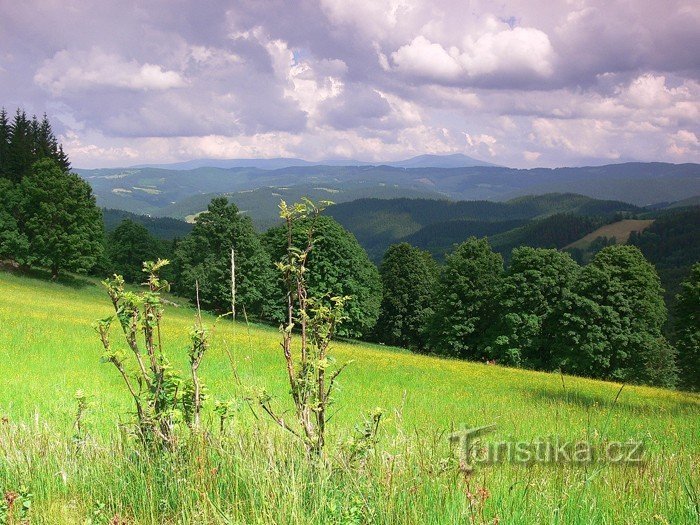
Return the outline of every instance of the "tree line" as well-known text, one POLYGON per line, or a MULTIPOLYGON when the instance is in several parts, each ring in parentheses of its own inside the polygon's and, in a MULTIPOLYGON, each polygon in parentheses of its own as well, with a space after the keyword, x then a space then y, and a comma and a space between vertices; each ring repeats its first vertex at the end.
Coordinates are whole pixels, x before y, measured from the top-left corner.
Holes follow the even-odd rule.
MULTIPOLYGON (((636 247, 616 245, 604 248, 582 267, 566 253, 551 249, 520 247, 512 250, 507 267, 485 238, 471 238, 455 247, 440 266, 429 253, 405 243, 389 246, 378 269, 354 236, 328 215, 314 218, 315 238, 305 266, 305 284, 311 297, 350 297, 338 335, 367 339, 427 353, 541 370, 555 370, 604 379, 698 389, 700 334, 698 284, 700 268, 696 265, 681 289, 672 346, 662 332, 667 313, 657 272, 636 247)), ((290 248, 303 251, 309 226, 300 220, 290 229, 275 227, 258 236, 250 219, 224 198, 213 198, 206 211, 197 216, 192 231, 181 240, 165 244, 151 236, 143 226, 127 219, 105 238, 101 214, 89 185, 69 170, 70 165, 47 120, 28 119, 20 110, 11 123, 3 110, 0 149, 0 261, 9 259, 20 265, 49 267, 54 278, 63 270, 98 274, 118 273, 134 284, 143 280, 142 262, 165 256, 173 260, 165 275, 175 292, 194 301, 197 282, 201 306, 221 314, 235 310, 239 316, 281 324, 287 316, 285 288, 272 261, 279 261, 290 248)))

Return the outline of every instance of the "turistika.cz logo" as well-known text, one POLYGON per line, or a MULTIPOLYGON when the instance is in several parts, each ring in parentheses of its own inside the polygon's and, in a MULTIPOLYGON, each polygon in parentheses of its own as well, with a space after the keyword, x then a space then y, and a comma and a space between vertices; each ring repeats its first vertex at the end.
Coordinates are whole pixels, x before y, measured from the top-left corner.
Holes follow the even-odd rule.
POLYGON ((598 463, 641 465, 644 460, 644 447, 642 442, 637 440, 619 441, 591 442, 584 440, 564 440, 558 437, 537 438, 525 441, 512 440, 490 441, 483 440, 484 436, 495 432, 496 425, 492 424, 480 427, 468 428, 451 433, 449 439, 459 455, 460 460, 465 466, 488 465, 511 463, 525 465, 541 464, 582 466, 598 463))

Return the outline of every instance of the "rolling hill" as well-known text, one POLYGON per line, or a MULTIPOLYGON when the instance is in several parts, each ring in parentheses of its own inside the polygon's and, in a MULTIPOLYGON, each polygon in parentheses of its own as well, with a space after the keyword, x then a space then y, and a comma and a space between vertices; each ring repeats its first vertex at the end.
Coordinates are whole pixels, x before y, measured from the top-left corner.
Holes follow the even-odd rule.
POLYGON ((492 237, 495 248, 507 255, 512 247, 522 244, 562 248, 598 227, 617 213, 634 213, 642 211, 639 207, 617 201, 602 201, 575 194, 548 194, 540 196, 521 197, 505 202, 475 201, 455 201, 420 199, 365 199, 334 205, 326 211, 355 235, 374 261, 378 262, 389 244, 405 241, 430 251, 439 259, 456 243, 465 240, 471 235, 492 237), (547 216, 559 214, 559 218, 546 220, 547 216), (542 221, 525 224, 539 217, 542 221), (586 217, 597 217, 595 221, 586 217))

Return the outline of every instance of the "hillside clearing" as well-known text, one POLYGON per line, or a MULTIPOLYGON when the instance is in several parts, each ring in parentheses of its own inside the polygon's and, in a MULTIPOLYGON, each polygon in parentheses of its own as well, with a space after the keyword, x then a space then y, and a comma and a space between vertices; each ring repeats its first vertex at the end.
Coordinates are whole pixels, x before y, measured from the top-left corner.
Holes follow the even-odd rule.
POLYGON ((565 248, 574 248, 585 249, 595 240, 600 237, 615 239, 616 244, 623 244, 627 242, 632 232, 641 232, 650 226, 655 221, 652 219, 647 220, 633 219, 626 219, 605 225, 590 233, 565 247, 565 248))

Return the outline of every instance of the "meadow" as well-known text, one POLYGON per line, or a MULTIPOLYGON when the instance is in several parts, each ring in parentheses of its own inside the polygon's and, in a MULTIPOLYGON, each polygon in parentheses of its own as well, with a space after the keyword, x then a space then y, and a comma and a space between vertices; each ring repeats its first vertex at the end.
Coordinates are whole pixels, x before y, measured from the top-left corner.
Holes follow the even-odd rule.
MULTIPOLYGON (((131 421, 130 401, 113 366, 100 362, 100 343, 92 325, 112 312, 108 297, 96 281, 71 277, 57 283, 0 271, 0 493, 5 495, 0 522, 61 524, 260 523, 380 523, 385 524, 531 523, 670 524, 697 523, 700 517, 700 396, 672 391, 591 380, 418 355, 398 349, 349 341, 335 343, 332 352, 339 363, 352 361, 340 378, 329 431, 328 457, 323 464, 310 463, 293 437, 275 426, 255 407, 244 402, 221 434, 212 406, 215 400, 240 400, 245 394, 241 385, 267 388, 280 406, 290 406, 278 329, 205 316, 205 323, 212 331, 211 346, 200 371, 210 394, 205 406, 206 432, 185 441, 176 452, 149 456, 125 434, 120 423, 131 421), (493 439, 530 441, 553 436, 602 444, 614 441, 641 440, 644 444, 643 464, 533 465, 502 464, 477 466, 473 472, 465 472, 447 438, 451 430, 496 423, 493 439), (376 449, 361 461, 350 461, 343 446, 364 414, 378 406, 385 410, 376 449), (90 403, 81 421, 81 440, 74 439, 77 390, 82 390, 90 403), (229 352, 240 381, 235 381, 229 352)), ((163 338, 168 354, 182 359, 175 364, 185 370, 186 349, 195 311, 183 305, 166 307, 163 338)))

